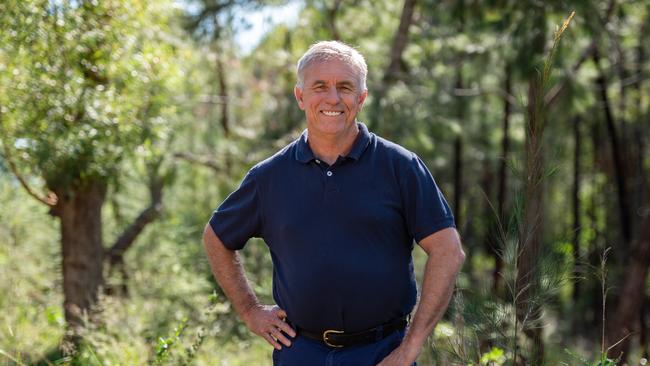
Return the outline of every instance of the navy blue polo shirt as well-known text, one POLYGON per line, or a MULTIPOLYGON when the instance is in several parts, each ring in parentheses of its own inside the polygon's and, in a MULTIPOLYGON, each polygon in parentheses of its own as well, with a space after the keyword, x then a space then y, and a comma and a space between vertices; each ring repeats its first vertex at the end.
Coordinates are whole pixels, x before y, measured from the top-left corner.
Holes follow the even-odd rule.
POLYGON ((226 199, 213 214, 209 224, 226 247, 233 250, 242 249, 250 237, 262 237, 270 249, 273 265, 273 296, 277 304, 286 311, 290 320, 302 328, 313 331, 335 329, 353 332, 368 329, 410 313, 416 303, 417 291, 411 254, 414 243, 441 229, 455 226, 452 212, 424 163, 413 153, 368 131, 364 124, 358 123, 359 133, 349 154, 330 166, 315 157, 308 144, 306 131, 296 140, 271 157, 254 166, 245 177, 239 188, 226 199))

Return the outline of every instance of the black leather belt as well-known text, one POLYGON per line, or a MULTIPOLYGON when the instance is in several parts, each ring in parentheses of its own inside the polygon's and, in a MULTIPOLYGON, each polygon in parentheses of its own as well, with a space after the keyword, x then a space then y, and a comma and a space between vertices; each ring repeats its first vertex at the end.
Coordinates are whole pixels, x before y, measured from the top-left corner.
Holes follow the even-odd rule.
POLYGON ((294 328, 298 334, 314 340, 319 341, 330 347, 339 348, 376 342, 387 337, 396 331, 400 331, 406 328, 408 324, 408 317, 404 316, 374 328, 357 332, 346 332, 338 330, 326 330, 322 332, 311 332, 293 324, 294 328))

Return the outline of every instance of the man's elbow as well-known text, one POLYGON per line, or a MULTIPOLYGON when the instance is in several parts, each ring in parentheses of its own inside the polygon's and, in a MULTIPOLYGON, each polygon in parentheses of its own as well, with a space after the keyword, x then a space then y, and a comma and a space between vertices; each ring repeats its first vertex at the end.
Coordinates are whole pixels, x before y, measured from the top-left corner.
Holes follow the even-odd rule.
POLYGON ((450 258, 459 270, 465 262, 466 255, 462 247, 462 242, 461 244, 460 238, 457 232, 452 236, 453 240, 451 258, 450 258))
POLYGON ((455 258, 458 268, 462 267, 463 263, 464 264, 466 257, 466 255, 463 249, 462 250, 462 246, 459 241, 458 246, 455 254, 455 258))

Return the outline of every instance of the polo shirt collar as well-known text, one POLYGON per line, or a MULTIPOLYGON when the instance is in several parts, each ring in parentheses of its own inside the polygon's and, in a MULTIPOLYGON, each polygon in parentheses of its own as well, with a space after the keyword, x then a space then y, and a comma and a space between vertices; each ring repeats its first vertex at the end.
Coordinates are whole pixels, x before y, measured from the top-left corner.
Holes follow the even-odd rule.
MULTIPOLYGON (((370 142, 370 134, 365 124, 357 122, 359 132, 351 149, 347 156, 348 157, 358 161, 359 159, 369 144, 370 142)), ((295 157, 297 160, 303 163, 307 163, 316 159, 308 143, 308 135, 307 130, 304 130, 297 142, 297 147, 295 157)))
POLYGON ((361 156, 370 142, 370 134, 365 124, 357 121, 357 125, 359 129, 359 132, 354 143, 352 148, 348 154, 347 157, 351 158, 358 161, 361 156))
POLYGON ((308 144, 307 139, 308 135, 308 131, 304 130, 297 142, 296 148, 295 159, 303 163, 307 163, 315 159, 315 157, 311 149, 308 144))

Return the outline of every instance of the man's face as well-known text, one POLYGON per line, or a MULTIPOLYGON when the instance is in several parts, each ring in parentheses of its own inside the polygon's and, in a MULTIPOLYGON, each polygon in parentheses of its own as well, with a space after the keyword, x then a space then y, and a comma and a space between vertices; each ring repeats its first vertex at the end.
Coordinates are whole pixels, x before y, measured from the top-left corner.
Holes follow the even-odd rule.
POLYGON ((353 67, 340 60, 332 60, 324 62, 310 64, 305 70, 302 90, 299 86, 294 89, 295 96, 301 110, 305 111, 308 129, 323 134, 338 134, 346 130, 355 123, 355 118, 361 110, 367 95, 367 90, 361 90, 359 83, 359 76, 353 67))

